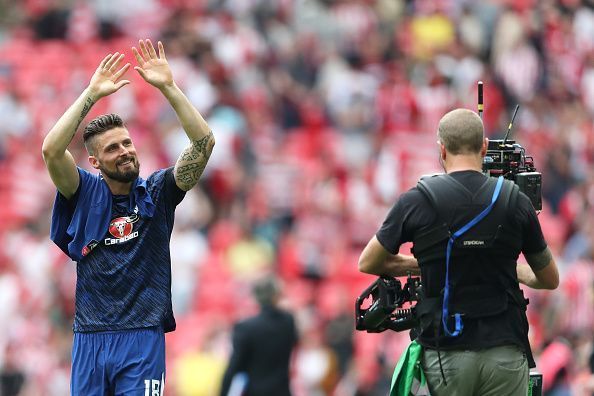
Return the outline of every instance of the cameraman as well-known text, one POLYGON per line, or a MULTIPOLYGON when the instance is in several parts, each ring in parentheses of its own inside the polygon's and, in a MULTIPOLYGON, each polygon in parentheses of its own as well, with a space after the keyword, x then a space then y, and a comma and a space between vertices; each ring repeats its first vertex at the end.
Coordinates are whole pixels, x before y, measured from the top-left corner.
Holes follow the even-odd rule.
POLYGON ((456 109, 446 114, 440 121, 437 135, 441 162, 446 174, 423 179, 416 187, 403 194, 392 208, 380 229, 363 250, 359 260, 359 270, 368 274, 395 276, 420 273, 425 296, 415 307, 420 324, 414 333, 423 349, 421 361, 432 396, 480 395, 485 396, 493 395, 526 396, 528 387, 529 367, 535 367, 528 341, 528 324, 525 312, 526 302, 519 288, 519 282, 534 289, 555 289, 559 282, 557 266, 546 243, 535 211, 529 199, 510 181, 504 180, 500 190, 496 189, 497 179, 482 174, 482 166, 487 147, 482 121, 476 113, 465 109, 456 109), (414 257, 398 254, 399 246, 406 242, 413 242, 414 257), (487 215, 460 235, 458 231, 487 209, 487 215), (516 265, 520 251, 524 254, 529 265, 516 265))

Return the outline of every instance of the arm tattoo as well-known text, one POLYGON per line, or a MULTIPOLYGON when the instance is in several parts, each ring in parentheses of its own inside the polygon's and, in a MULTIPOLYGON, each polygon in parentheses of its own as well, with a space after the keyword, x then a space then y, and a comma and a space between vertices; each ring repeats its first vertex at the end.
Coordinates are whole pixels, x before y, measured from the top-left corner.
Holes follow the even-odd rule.
POLYGON ((94 104, 94 101, 89 97, 87 97, 85 101, 84 106, 79 117, 77 124, 75 129, 77 129, 94 104))
POLYGON ((187 191, 193 187, 197 183, 205 168, 214 146, 214 136, 211 130, 207 135, 197 140, 192 140, 191 145, 186 148, 181 154, 176 163, 174 170, 174 175, 177 183, 180 188, 187 191))
POLYGON ((526 260, 530 266, 534 271, 538 271, 546 267, 550 262, 553 258, 552 253, 548 247, 542 251, 538 253, 533 254, 525 255, 526 260))

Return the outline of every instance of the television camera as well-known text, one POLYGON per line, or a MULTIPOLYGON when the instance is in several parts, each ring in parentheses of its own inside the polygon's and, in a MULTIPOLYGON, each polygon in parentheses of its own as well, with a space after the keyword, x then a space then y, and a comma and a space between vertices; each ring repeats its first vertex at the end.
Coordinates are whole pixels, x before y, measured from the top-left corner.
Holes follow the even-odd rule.
POLYGON ((518 185, 520 191, 527 195, 530 199, 536 211, 542 210, 542 197, 541 192, 542 178, 542 174, 536 170, 532 156, 527 156, 524 147, 512 140, 507 139, 511 130, 512 125, 519 108, 517 104, 506 134, 503 140, 489 140, 486 154, 483 164, 483 172, 489 176, 497 177, 502 176, 507 179, 511 180, 518 185))

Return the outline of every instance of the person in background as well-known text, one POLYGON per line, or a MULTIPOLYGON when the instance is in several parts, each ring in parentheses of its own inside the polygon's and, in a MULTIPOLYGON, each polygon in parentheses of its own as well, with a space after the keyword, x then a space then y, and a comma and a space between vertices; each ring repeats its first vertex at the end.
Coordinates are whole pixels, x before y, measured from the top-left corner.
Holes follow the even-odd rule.
POLYGON ((274 277, 268 276, 260 280, 256 281, 253 287, 253 295, 260 307, 260 313, 236 324, 233 329, 232 342, 233 348, 228 367, 224 375, 220 396, 231 396, 240 395, 251 396, 264 395, 291 396, 289 371, 292 352, 298 341, 298 334, 292 314, 279 308, 278 303, 280 295, 280 282, 274 277))

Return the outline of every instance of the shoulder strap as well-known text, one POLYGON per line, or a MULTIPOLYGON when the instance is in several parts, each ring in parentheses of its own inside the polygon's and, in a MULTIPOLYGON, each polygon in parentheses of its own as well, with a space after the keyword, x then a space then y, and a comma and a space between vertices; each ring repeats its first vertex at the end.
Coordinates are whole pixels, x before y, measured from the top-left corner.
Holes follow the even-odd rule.
POLYGON ((519 193, 519 186, 513 182, 509 180, 505 180, 504 184, 504 188, 501 194, 501 200, 505 203, 505 207, 509 217, 512 221, 515 214, 515 210, 517 206, 517 204, 519 193))
POLYGON ((451 194, 456 192, 452 185, 450 178, 447 174, 442 174, 440 175, 434 175, 422 178, 417 182, 417 187, 426 197, 440 220, 441 223, 447 223, 449 219, 443 218, 441 209, 443 209, 440 203, 440 198, 445 194, 451 194))
MULTIPOLYGON (((442 223, 446 223, 451 227, 450 220, 450 216, 457 205, 461 202, 474 203, 479 196, 491 196, 497 183, 497 178, 489 177, 476 192, 469 191, 466 187, 451 176, 447 174, 441 174, 421 178, 417 183, 417 187, 427 198, 442 223)), ((505 188, 501 191, 503 202, 509 202, 513 188, 515 184, 510 181, 505 180, 505 188)))
MULTIPOLYGON (((445 174, 422 177, 417 183, 417 187, 426 197, 435 211, 444 221, 449 219, 444 219, 442 215, 445 206, 449 206, 454 202, 459 202, 455 195, 464 195, 471 199, 473 198, 472 194, 467 190, 458 182, 450 176, 445 174)), ((506 212, 513 215, 515 207, 517 203, 519 188, 515 183, 509 180, 504 180, 499 199, 499 201, 505 205, 506 212)), ((486 188, 493 192, 497 183, 497 178, 490 177, 481 189, 486 188)))
POLYGON ((428 177, 424 177, 419 180, 416 187, 427 197, 434 209, 438 210, 440 198, 445 193, 452 190, 452 187, 456 187, 455 182, 448 174, 442 174, 438 175, 433 175, 428 177))

